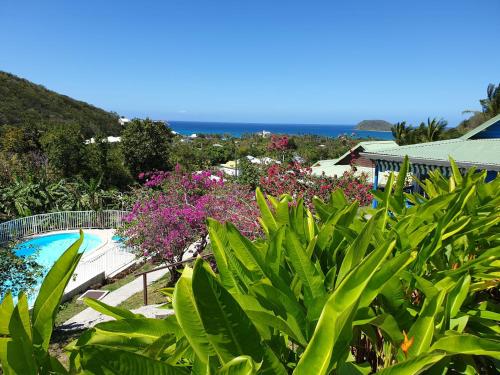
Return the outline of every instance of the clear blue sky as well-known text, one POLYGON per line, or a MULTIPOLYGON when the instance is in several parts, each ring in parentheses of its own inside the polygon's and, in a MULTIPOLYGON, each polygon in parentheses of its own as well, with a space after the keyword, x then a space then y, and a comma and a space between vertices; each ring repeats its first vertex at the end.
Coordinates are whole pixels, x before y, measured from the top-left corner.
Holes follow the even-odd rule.
POLYGON ((454 126, 462 117, 461 110, 479 107, 478 99, 484 97, 487 83, 500 82, 500 0, 494 0, 295 1, 257 0, 182 0, 132 1, 128 0, 44 1, 3 0, 0 4, 0 68, 43 85, 54 90, 130 117, 136 116, 180 120, 321 123, 351 124, 364 119, 380 118, 391 121, 406 120, 417 122, 429 116, 445 117, 454 126))

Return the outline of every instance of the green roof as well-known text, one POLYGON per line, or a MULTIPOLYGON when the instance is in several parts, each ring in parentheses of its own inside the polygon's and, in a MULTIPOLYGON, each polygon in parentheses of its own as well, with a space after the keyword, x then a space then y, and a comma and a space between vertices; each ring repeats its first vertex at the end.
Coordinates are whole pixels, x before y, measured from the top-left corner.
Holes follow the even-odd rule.
POLYGON ((389 141, 370 141, 360 142, 355 148, 362 146, 366 152, 374 152, 390 148, 398 147, 397 143, 396 142, 392 140, 387 140, 389 141))
POLYGON ((496 138, 492 139, 481 139, 473 140, 460 138, 448 140, 402 146, 391 149, 387 149, 377 152, 366 152, 361 155, 373 160, 384 160, 401 161, 407 154, 411 163, 428 165, 445 166, 449 165, 449 157, 453 158, 460 167, 469 168, 467 167, 475 166, 481 169, 500 171, 500 139, 496 138))
POLYGON ((312 167, 331 166, 336 165, 339 161, 343 159, 347 156, 353 151, 361 147, 367 152, 374 152, 385 149, 391 148, 398 147, 397 142, 390 140, 388 141, 366 141, 358 143, 358 144, 338 158, 332 159, 321 160, 313 164, 312 167))

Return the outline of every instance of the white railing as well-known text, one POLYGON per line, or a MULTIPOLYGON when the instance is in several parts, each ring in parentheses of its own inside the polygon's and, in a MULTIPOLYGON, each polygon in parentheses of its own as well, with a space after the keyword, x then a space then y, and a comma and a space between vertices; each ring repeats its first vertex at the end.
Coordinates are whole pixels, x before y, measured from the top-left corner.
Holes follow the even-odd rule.
POLYGON ((17 240, 34 235, 59 230, 99 228, 97 229, 118 228, 121 224, 123 219, 129 212, 118 210, 104 210, 102 211, 67 211, 43 214, 25 217, 6 222, 0 224, 0 244, 17 240))
POLYGON ((75 289, 80 287, 99 274, 103 273, 104 278, 108 278, 113 276, 120 272, 135 262, 136 258, 134 254, 127 247, 122 244, 114 242, 106 246, 108 247, 98 255, 88 259, 82 258, 76 268, 73 276, 70 280, 66 288, 65 293, 70 293, 75 289))

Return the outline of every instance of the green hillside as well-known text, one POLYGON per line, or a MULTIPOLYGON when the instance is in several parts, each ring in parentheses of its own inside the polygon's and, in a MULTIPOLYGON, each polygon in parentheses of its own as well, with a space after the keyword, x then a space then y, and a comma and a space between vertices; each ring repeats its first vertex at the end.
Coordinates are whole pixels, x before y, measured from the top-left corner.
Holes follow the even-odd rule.
POLYGON ((99 131, 108 135, 119 134, 120 126, 118 122, 118 116, 114 113, 108 112, 81 101, 76 100, 49 90, 42 86, 8 73, 0 71, 0 126, 7 124, 13 125, 25 123, 51 122, 66 123, 79 123, 86 136, 92 135, 99 131))

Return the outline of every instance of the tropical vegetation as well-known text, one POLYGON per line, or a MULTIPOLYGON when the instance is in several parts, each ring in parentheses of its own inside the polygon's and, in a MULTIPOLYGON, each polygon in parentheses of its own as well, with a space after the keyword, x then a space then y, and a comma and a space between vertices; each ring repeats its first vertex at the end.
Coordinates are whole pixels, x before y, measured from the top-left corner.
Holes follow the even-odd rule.
POLYGON ((481 111, 466 110, 463 114, 473 114, 469 118, 463 121, 454 128, 446 128, 448 122, 442 119, 428 118, 426 122, 421 122, 419 126, 415 127, 409 124, 405 121, 397 122, 391 129, 395 141, 400 145, 404 145, 436 141, 444 139, 456 138, 497 115, 500 114, 500 85, 489 84, 487 88, 487 97, 483 99, 479 100, 481 107, 481 111))
POLYGON ((0 71, 0 125, 14 125, 30 123, 42 123, 47 122, 65 124, 77 122, 82 125, 85 136, 89 137, 97 133, 105 133, 118 134, 120 130, 117 114, 105 111, 96 107, 49 90, 44 87, 6 72, 0 71))
POLYGON ((379 202, 378 209, 360 207, 358 201, 348 202, 341 189, 333 192, 328 202, 313 198, 314 214, 300 198, 293 204, 292 196, 267 197, 258 189, 256 194, 262 237, 250 240, 232 224, 209 219, 207 224, 217 273, 200 257, 192 267, 186 267, 175 287, 163 289, 176 314, 163 319, 151 319, 90 299, 85 303, 116 320, 97 324, 68 346, 69 370, 48 353, 55 311, 65 286, 80 257, 77 252, 82 238, 67 250, 46 277, 30 318, 25 296, 21 294, 15 307, 9 293, 0 306, 0 359, 5 373, 47 373, 134 374, 139 373, 180 374, 367 374, 375 371, 384 374, 452 373, 498 373, 500 359, 498 282, 500 277, 500 176, 486 184, 486 172, 467 171, 463 176, 452 160, 452 176, 446 178, 437 170, 427 180, 419 182, 425 194, 406 194, 403 189, 408 165, 406 160, 397 179, 390 175, 386 190, 373 193, 379 202))
POLYGON ((33 256, 18 256, 15 251, 15 245, 9 244, 5 245, 0 245, 0 297, 5 296, 8 291, 16 295, 23 291, 31 291, 36 285, 43 272, 43 268, 36 261, 33 256))
MULTIPOLYGON (((224 179, 222 172, 215 173, 210 171, 188 172, 177 166, 173 172, 161 171, 138 175, 144 182, 142 187, 135 189, 131 199, 134 203, 124 225, 119 231, 130 247, 136 249, 138 256, 156 260, 179 261, 186 247, 193 243, 198 243, 198 253, 207 246, 207 235, 206 220, 210 217, 224 223, 231 222, 247 237, 253 239, 263 236, 258 220, 259 212, 253 188, 239 180, 224 179)), ((259 173, 260 179, 258 184, 264 193, 274 196, 279 196, 288 192, 292 198, 291 205, 303 200, 308 207, 313 208, 313 197, 320 197, 328 201, 332 190, 342 189, 349 202, 357 200, 360 205, 365 206, 371 201, 371 185, 364 179, 348 174, 339 178, 318 177, 311 174, 310 170, 297 163, 287 164, 273 164, 261 169, 259 173)))

